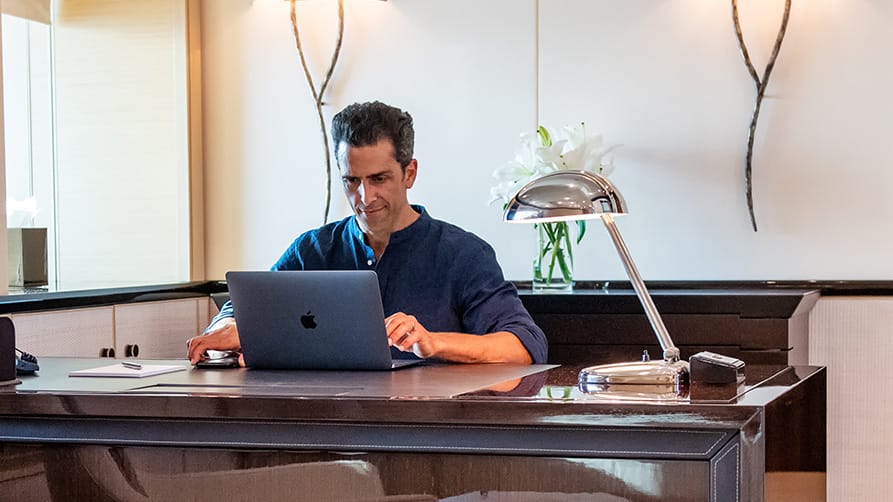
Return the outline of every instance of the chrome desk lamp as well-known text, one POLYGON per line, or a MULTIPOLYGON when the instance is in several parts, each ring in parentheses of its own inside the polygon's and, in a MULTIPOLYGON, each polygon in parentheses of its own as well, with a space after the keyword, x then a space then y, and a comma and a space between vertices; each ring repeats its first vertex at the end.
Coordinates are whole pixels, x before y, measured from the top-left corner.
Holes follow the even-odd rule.
POLYGON ((612 386, 629 389, 630 385, 670 387, 678 390, 688 378, 689 364, 679 358, 680 352, 673 342, 654 304, 612 217, 627 213, 626 202, 614 185, 603 176, 583 171, 557 171, 533 180, 519 190, 509 203, 504 214, 504 221, 515 223, 541 223, 601 218, 614 243, 638 298, 643 305, 646 315, 663 351, 663 359, 652 361, 645 358, 641 361, 591 366, 580 371, 579 380, 581 390, 588 392, 609 391, 612 386))

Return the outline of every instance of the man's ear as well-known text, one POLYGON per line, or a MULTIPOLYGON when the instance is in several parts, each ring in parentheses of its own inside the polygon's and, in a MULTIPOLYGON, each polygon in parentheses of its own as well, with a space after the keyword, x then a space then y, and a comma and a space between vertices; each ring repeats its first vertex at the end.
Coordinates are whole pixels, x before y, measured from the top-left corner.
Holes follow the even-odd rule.
POLYGON ((406 167, 404 171, 404 184, 407 189, 412 188, 416 179, 418 167, 417 159, 412 159, 406 167))

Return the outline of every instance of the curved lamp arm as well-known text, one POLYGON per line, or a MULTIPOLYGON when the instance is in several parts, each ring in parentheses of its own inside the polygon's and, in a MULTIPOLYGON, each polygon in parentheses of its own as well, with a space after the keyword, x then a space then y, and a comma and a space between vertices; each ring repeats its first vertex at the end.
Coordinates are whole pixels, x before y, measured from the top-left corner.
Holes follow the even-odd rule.
POLYGON ((602 214, 602 220, 615 246, 638 298, 642 304, 650 324, 658 339, 663 351, 663 359, 671 363, 679 360, 680 352, 673 342, 651 297, 618 230, 611 214, 602 214))

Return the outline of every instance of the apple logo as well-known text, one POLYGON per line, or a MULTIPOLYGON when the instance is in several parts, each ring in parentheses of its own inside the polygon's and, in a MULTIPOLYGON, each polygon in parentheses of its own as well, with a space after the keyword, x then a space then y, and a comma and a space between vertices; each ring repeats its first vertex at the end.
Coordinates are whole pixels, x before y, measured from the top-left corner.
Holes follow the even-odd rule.
POLYGON ((307 329, 314 329, 318 326, 315 320, 315 316, 309 311, 300 317, 300 321, 303 327, 307 329))

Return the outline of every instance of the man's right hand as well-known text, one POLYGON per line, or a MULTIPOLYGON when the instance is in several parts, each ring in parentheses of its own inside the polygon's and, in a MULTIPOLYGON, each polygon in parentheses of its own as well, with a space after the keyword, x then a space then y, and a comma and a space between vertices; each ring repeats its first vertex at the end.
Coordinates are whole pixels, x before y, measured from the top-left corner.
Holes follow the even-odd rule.
MULTIPOLYGON (((192 338, 187 341, 187 357, 192 364, 197 363, 208 349, 217 350, 224 350, 239 351, 241 347, 237 326, 234 318, 226 318, 216 322, 207 333, 192 338)), ((240 365, 244 367, 244 361, 240 356, 240 365)))

